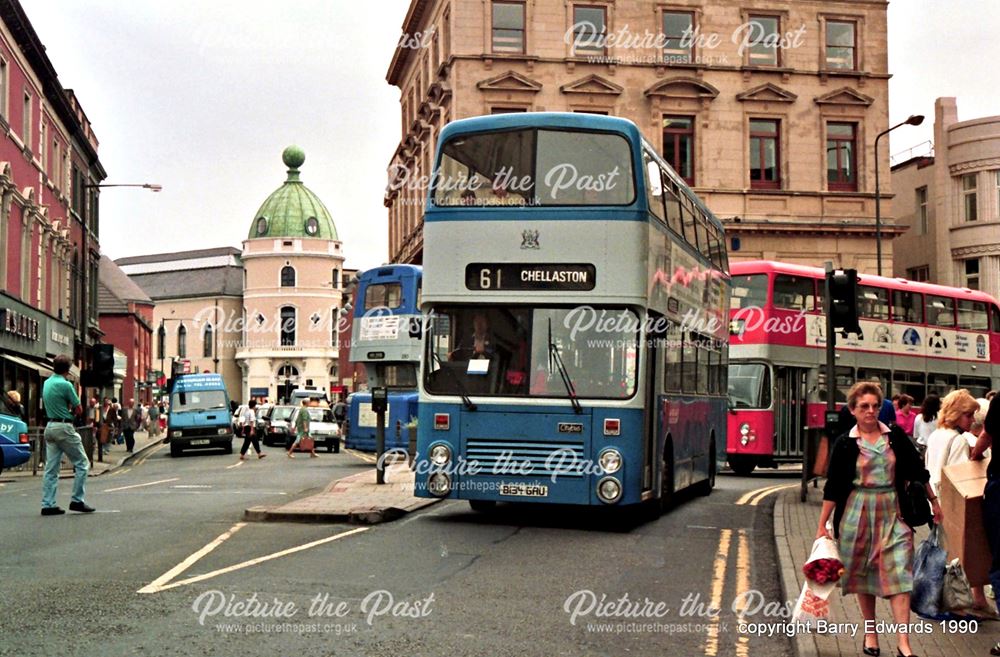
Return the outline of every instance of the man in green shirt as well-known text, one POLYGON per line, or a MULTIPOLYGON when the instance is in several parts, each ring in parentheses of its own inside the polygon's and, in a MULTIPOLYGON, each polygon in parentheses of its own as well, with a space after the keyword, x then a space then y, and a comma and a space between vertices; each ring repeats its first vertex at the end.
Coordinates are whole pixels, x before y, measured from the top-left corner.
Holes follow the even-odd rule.
POLYGON ((56 505, 56 498, 60 465, 64 454, 74 466, 74 486, 69 510, 90 514, 95 510, 84 502, 85 484, 89 469, 89 463, 83 448, 80 435, 76 432, 72 422, 74 415, 82 415, 81 402, 74 387, 65 377, 70 369, 69 357, 60 355, 54 359, 54 374, 45 381, 42 391, 42 399, 48 421, 44 432, 46 452, 41 515, 46 516, 65 514, 64 510, 56 505))

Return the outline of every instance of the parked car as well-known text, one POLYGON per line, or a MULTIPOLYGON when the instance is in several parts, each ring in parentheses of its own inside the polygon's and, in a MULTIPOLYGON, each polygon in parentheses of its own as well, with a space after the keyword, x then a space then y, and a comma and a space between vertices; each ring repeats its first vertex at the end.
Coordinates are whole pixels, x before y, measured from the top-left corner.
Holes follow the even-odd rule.
POLYGON ((267 417, 270 411, 273 407, 273 404, 261 404, 256 407, 256 413, 257 423, 256 421, 257 436, 264 436, 266 433, 267 421, 267 417))
POLYGON ((0 412, 0 473, 5 468, 10 468, 20 465, 29 460, 31 453, 31 446, 29 442, 28 429, 24 421, 18 417, 0 412))
POLYGON ((289 420, 296 409, 294 406, 279 405, 273 407, 269 410, 265 419, 264 433, 262 434, 262 442, 266 445, 276 445, 287 446, 289 438, 293 433, 293 429, 290 428, 289 420))
MULTIPOLYGON (((289 420, 289 426, 294 429, 299 412, 308 411, 310 420, 309 434, 317 448, 321 445, 325 446, 328 452, 340 453, 341 434, 340 428, 334 417, 332 409, 322 407, 298 407, 294 412, 289 420)), ((293 438, 289 437, 289 445, 293 438)))

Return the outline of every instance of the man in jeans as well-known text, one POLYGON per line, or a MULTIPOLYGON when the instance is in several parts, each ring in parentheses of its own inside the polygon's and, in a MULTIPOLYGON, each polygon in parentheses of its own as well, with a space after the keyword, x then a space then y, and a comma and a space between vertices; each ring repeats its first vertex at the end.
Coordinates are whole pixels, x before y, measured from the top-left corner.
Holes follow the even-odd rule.
POLYGON ((96 510, 84 503, 85 485, 89 469, 89 463, 83 448, 81 438, 73 426, 73 416, 82 414, 81 402, 73 386, 64 376, 70 371, 70 359, 61 355, 54 359, 54 374, 45 381, 42 392, 43 403, 48 420, 44 433, 46 450, 41 516, 61 515, 66 512, 56 505, 56 497, 60 464, 64 454, 69 458, 75 469, 74 487, 69 510, 86 513, 96 510))

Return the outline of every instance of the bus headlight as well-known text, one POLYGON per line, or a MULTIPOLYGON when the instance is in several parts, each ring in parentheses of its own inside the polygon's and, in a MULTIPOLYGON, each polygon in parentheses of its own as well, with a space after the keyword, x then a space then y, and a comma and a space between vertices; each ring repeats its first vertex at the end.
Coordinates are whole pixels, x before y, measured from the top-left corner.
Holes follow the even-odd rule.
POLYGON ((599 463, 603 471, 608 474, 613 474, 617 472, 621 469, 623 462, 621 454, 616 449, 609 449, 602 452, 599 456, 599 463))
POLYGON ((740 427, 740 432, 741 436, 740 441, 743 446, 747 445, 749 441, 753 439, 752 433, 749 424, 744 422, 740 427))
POLYGON ((181 430, 176 430, 171 432, 171 437, 176 438, 182 437, 183 433, 181 430))
POLYGON ((432 446, 429 453, 429 458, 432 463, 437 466, 443 466, 447 464, 451 461, 452 455, 451 449, 446 444, 437 444, 432 446))
POLYGON ((620 482, 616 479, 612 477, 605 477, 598 483, 597 490, 598 497, 605 503, 615 503, 621 498, 622 492, 622 488, 620 482))
POLYGON ((428 490, 432 495, 439 496, 447 495, 450 491, 451 485, 450 479, 447 474, 439 472, 431 474, 428 480, 428 490))
POLYGON ((228 429, 224 428, 220 428, 218 429, 217 430, 217 434, 220 435, 225 435, 231 432, 228 429))

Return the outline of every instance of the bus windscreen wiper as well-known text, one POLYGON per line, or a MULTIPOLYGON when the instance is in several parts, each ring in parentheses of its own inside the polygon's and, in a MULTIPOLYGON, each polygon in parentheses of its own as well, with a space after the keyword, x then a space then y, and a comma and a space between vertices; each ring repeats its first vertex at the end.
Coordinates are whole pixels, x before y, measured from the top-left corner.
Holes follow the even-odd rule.
POLYGON ((550 361, 554 361, 569 396, 574 412, 578 414, 582 413, 582 407, 576 397, 575 387, 574 386, 559 352, 558 346, 553 342, 552 338, 551 317, 548 321, 548 350, 550 361))
POLYGON ((466 390, 459 377, 454 371, 443 367, 443 363, 433 346, 429 346, 432 356, 433 361, 437 364, 440 369, 447 370, 451 375, 452 380, 455 382, 456 386, 459 390, 459 395, 462 400, 464 407, 471 412, 477 411, 477 405, 472 402, 468 395, 466 390))

